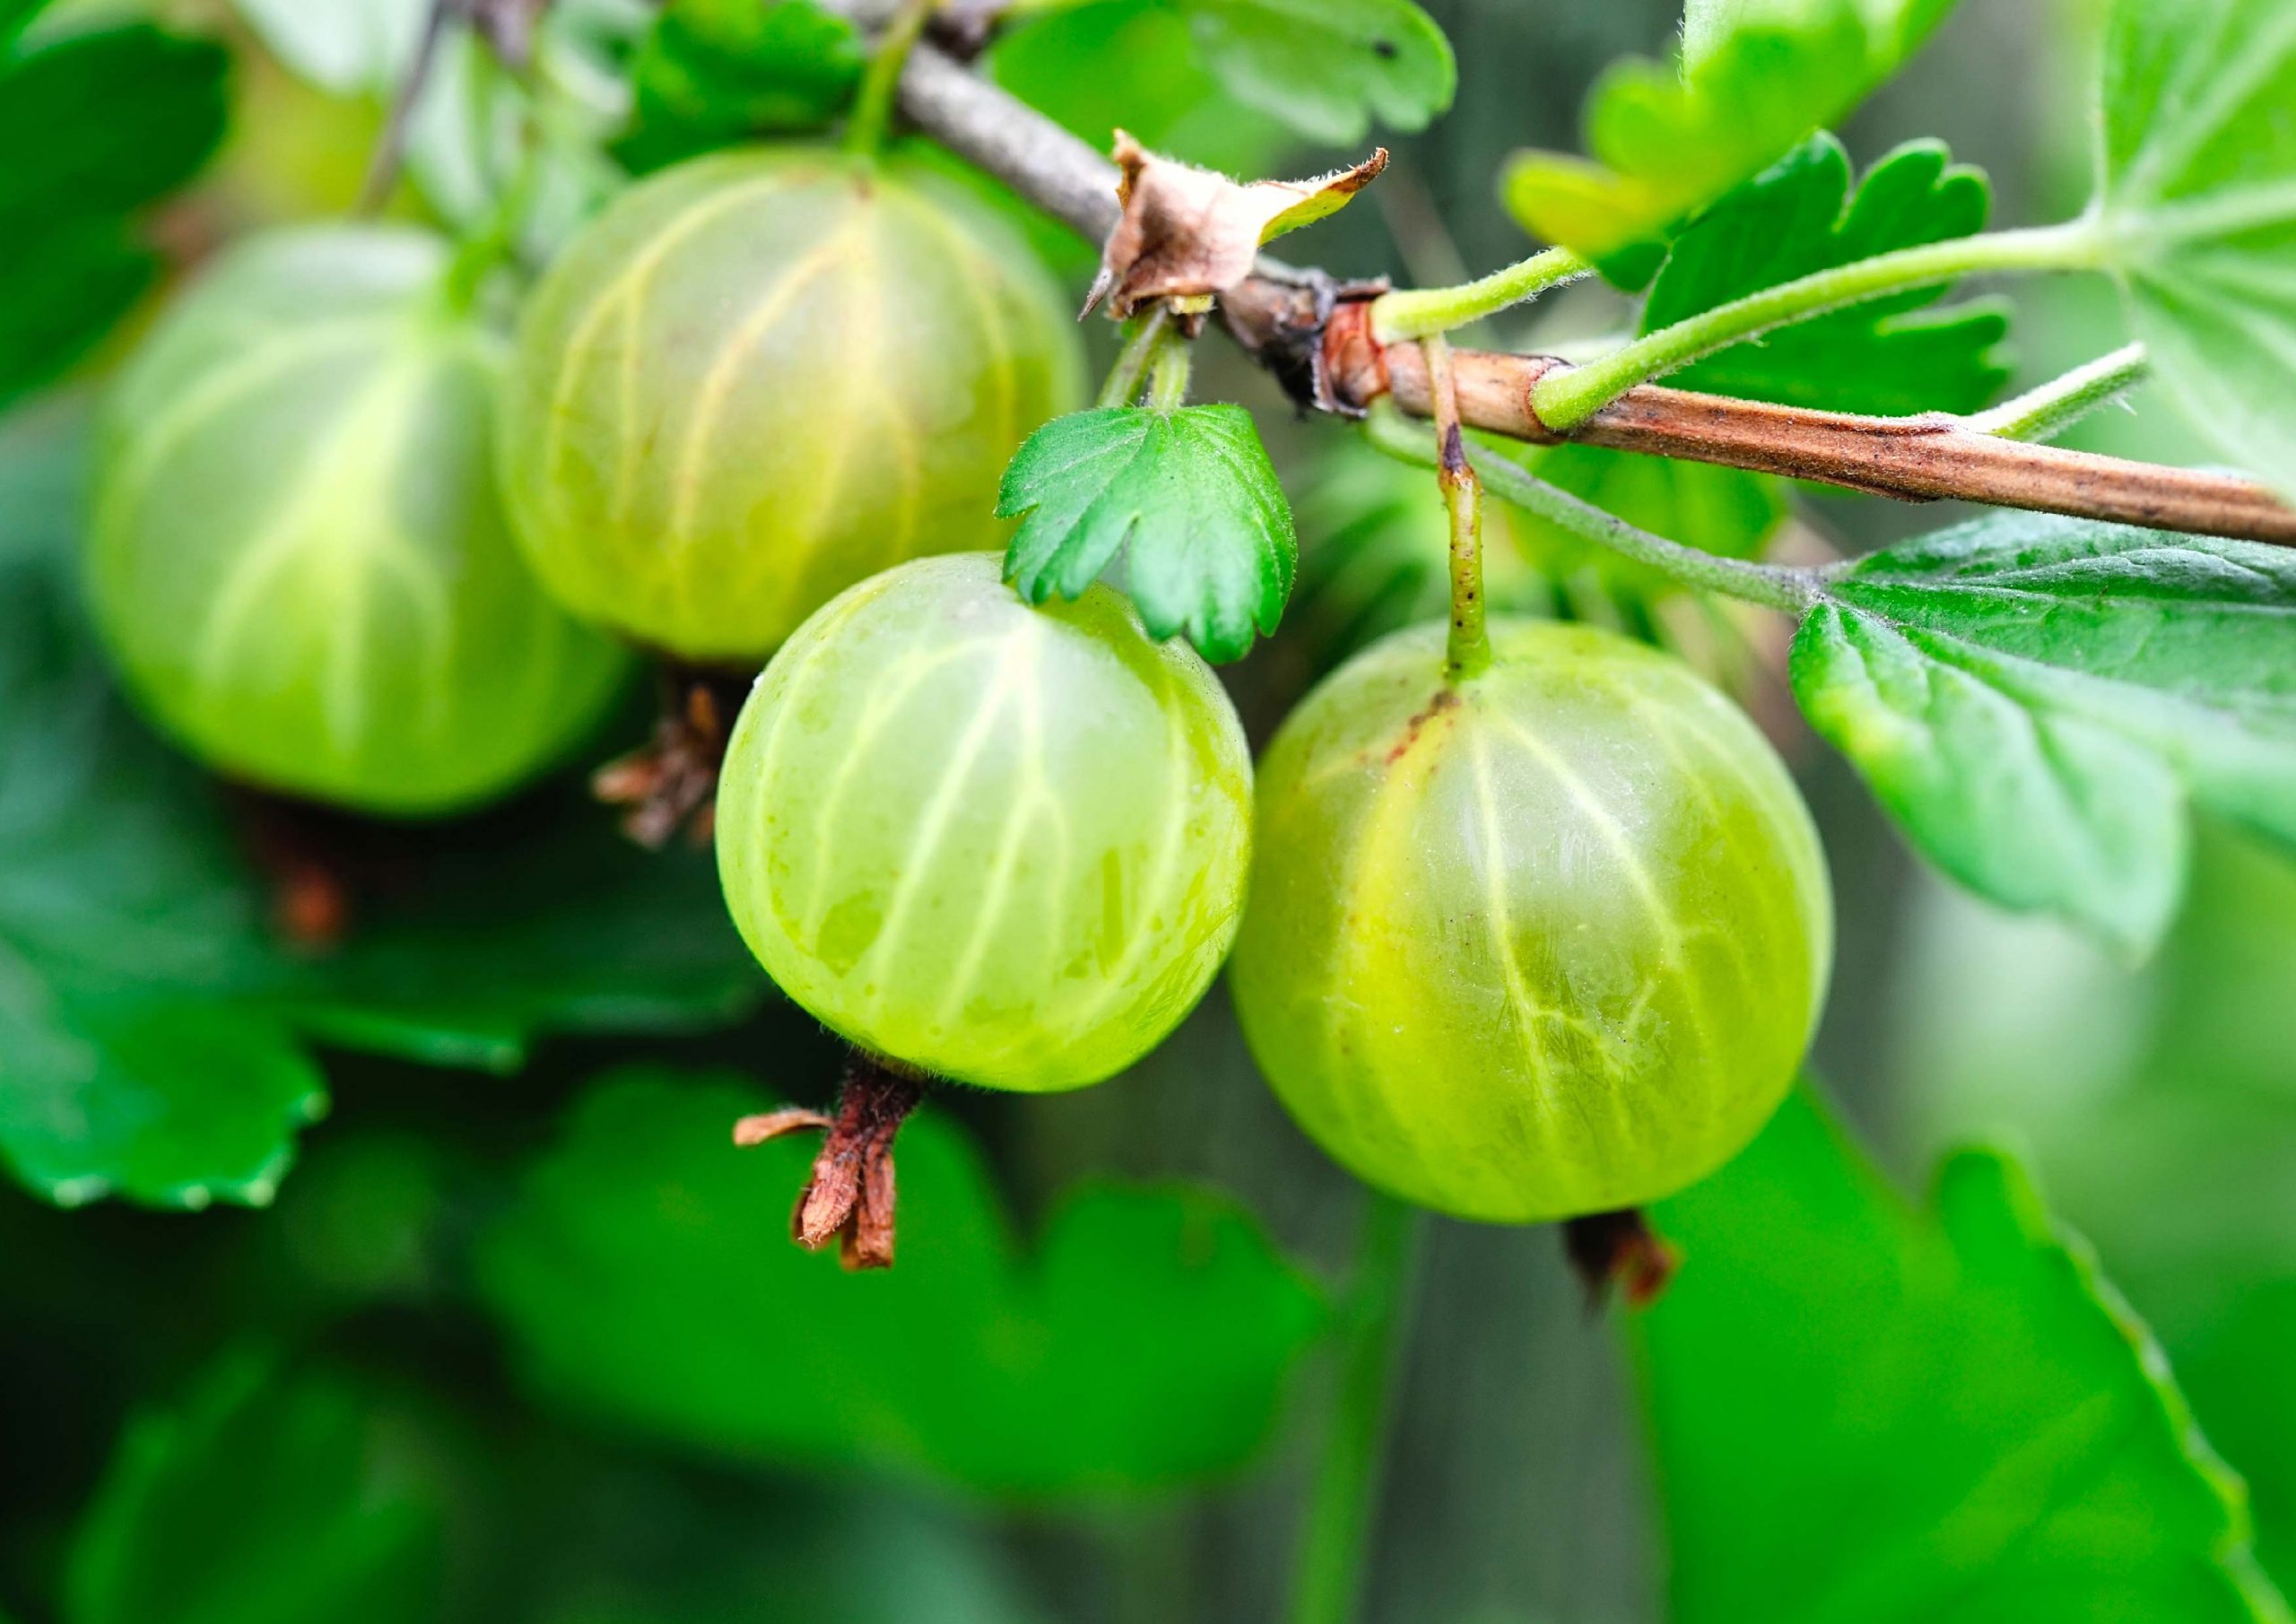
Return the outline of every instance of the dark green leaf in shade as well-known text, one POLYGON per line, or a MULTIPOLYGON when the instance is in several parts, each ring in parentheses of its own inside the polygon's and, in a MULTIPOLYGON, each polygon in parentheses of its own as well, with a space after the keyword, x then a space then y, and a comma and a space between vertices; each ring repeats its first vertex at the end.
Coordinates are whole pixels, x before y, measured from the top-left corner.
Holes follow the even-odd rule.
MULTIPOLYGON (((1871 167, 1853 193, 1848 156, 1832 135, 1822 133, 1718 202, 1678 236, 1648 297, 1640 328, 1646 334, 1779 283, 1892 251, 1972 234, 1985 227, 1990 190, 1981 170, 1952 164, 1942 143, 1917 141, 1899 147, 1871 167)), ((1974 412, 1990 400, 2008 377, 1996 352, 2009 326, 2006 307, 1993 302, 1935 308, 1947 290, 1942 285, 1868 301, 1728 347, 1671 375, 1667 382, 1680 387, 1789 404, 1881 415, 1974 412)))
POLYGON ((2187 801, 2296 845, 2296 554, 2260 544, 2183 536, 2053 517, 2003 513, 1876 553, 1834 578, 1796 636, 1789 668, 1794 691, 1814 726, 1849 758, 1916 844, 1952 876, 2005 907, 2057 914, 2133 956, 2149 951, 2174 911, 2186 871, 2187 801))
POLYGON ((2052 1224, 2026 1174, 2007 1154, 1979 1149, 1951 1157, 1939 1171, 1933 1213, 1903 1205, 1805 1093, 1793 1097, 1753 1147, 1720 1174, 1654 1210, 1654 1223, 1680 1247, 1684 1264, 1665 1298, 1638 1320, 1636 1338, 1671 1548, 1672 1616, 1676 1624, 2039 1624, 2177 1619, 2182 1624, 2247 1624, 2286 1616, 2251 1558, 2241 1485, 2203 1441, 2150 1333, 2102 1275, 2087 1245, 2052 1224))
POLYGON ((1326 1323, 1324 1301, 1225 1197, 1178 1186, 1086 1186, 1057 1206, 1031 1255, 1023 1255, 975 1151, 930 1102, 900 1132, 899 1259, 890 1272, 857 1276, 788 1241, 789 1208, 814 1149, 790 1140, 736 1151, 730 1124, 767 1103, 752 1090, 727 1078, 639 1070, 601 1081, 573 1110, 561 1142, 528 1173, 514 1205, 481 1246, 481 1288, 509 1331, 519 1368, 535 1391, 627 1429, 707 1452, 790 1466, 891 1468, 1003 1498, 1043 1499, 1140 1492, 1221 1474, 1243 1463, 1269 1435, 1292 1368, 1326 1323))
POLYGON ((133 1419, 76 1535, 66 1576, 66 1624, 181 1624, 229 1619, 234 1624, 421 1624, 437 1617, 440 1507, 423 1435, 350 1377, 322 1370, 283 1373, 265 1359, 245 1354, 225 1358, 177 1411, 133 1419))
POLYGON ((1138 407, 1103 407, 1058 417, 1035 432, 1014 456, 1003 478, 997 513, 1024 518, 1007 550, 1006 575, 1031 603, 1081 595, 1124 549, 1126 588, 1151 634, 1161 639, 1183 632, 1208 659, 1240 658, 1257 633, 1274 632, 1291 590, 1298 554, 1292 512, 1248 411, 1224 403, 1165 411, 1138 407))
POLYGON ((1213 77, 1237 100, 1280 118, 1304 137, 1328 145, 1352 146, 1364 139, 1374 123, 1404 132, 1422 129, 1450 106, 1457 77, 1452 48, 1439 26, 1412 0, 1167 0, 1186 18, 1201 58, 1213 77))
POLYGON ((2109 17, 2102 98, 2100 224, 2107 262, 2124 288, 2134 326, 2166 392, 2204 437, 2249 470, 2296 497, 2296 13, 2283 0, 2117 0, 2109 17))
POLYGON ((120 319, 150 282, 155 264, 138 239, 131 216, 179 187, 203 165, 224 130, 226 55, 220 48, 139 23, 61 37, 0 59, 0 407, 53 378, 76 360, 120 319))
POLYGON ((44 560, 0 563, 0 1151, 17 1178, 50 1199, 75 1203, 115 1192, 155 1203, 198 1207, 213 1198, 266 1201, 284 1168, 293 1133, 325 1108, 321 1080, 280 1018, 242 994, 250 967, 269 961, 259 913, 211 796, 117 707, 44 560))
POLYGON ((1665 65, 1633 57, 1612 65, 1590 91, 1584 114, 1587 157, 1535 152, 1517 154, 1501 180, 1509 210, 1535 237, 1587 254, 1623 286, 1641 286, 1657 263, 1648 244, 1842 116, 1905 63, 1952 7, 1952 0, 1707 0, 1688 6, 1683 60, 1665 65))
POLYGON ((632 72, 634 107, 631 128, 618 146, 622 158, 644 170, 704 151, 761 134, 818 129, 831 122, 851 99, 867 55, 853 22, 810 0, 674 0, 661 13, 639 49, 632 72))

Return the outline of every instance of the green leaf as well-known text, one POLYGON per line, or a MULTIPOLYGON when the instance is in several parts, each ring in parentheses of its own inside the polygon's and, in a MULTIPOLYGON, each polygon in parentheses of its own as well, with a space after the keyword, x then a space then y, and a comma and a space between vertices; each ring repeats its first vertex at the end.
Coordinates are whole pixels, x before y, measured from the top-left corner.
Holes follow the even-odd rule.
POLYGON ((161 1205, 202 1206, 213 1198, 266 1201, 285 1165, 293 1132, 325 1108, 321 1081, 279 1018, 238 994, 246 966, 266 956, 260 923, 215 807, 180 764, 165 757, 119 709, 43 561, 15 559, 0 570, 0 1151, 19 1179, 52 1200, 78 1203, 114 1191, 161 1205))
POLYGON ((1267 1437, 1290 1371, 1326 1322, 1323 1301, 1223 1196, 1184 1188, 1092 1186, 1072 1194, 1051 1213, 1033 1257, 1023 1256, 977 1154, 930 1101, 900 1132, 899 1262, 889 1272, 855 1277, 788 1241, 788 1213, 815 1148, 789 1140, 736 1152, 727 1141, 732 1122, 764 1103, 737 1081, 657 1071, 626 1072, 596 1085, 573 1111, 563 1142, 528 1173, 516 1204, 482 1244, 479 1277, 535 1389, 607 1420, 691 1447, 778 1464, 892 1468, 996 1497, 1048 1499, 1149 1490, 1233 1470, 1267 1437))
POLYGON ((1644 246, 1788 152, 1815 130, 1833 125, 1903 64, 1951 8, 1953 0, 1709 0, 1688 10, 1683 60, 1665 65, 1636 57, 1613 65, 1591 91, 1584 117, 1588 159, 1546 152, 1518 153, 1502 178, 1502 194, 1511 212, 1535 235, 1597 259, 1621 285, 1639 286, 1656 267, 1657 255, 1644 246))
POLYGON ((999 517, 1025 517, 1008 548, 1005 573, 1030 603, 1080 595, 1126 546, 1127 589, 1151 634, 1161 639, 1183 632, 1213 662, 1240 658, 1258 633, 1274 632, 1292 588, 1297 550, 1292 513, 1248 411, 1224 403, 1163 411, 1136 407, 1098 408, 1058 417, 1035 432, 1014 456, 1004 476, 997 508, 999 517))
POLYGON ((1421 130, 1451 105, 1457 79, 1454 54, 1439 27, 1412 0, 1168 0, 1187 19, 1199 54, 1214 78, 1237 100, 1283 120, 1305 138, 1330 145, 1353 145, 1365 138, 1374 121, 1403 132, 1421 130))
MULTIPOLYGON (((1677 237, 1645 305, 1640 330, 1646 334, 1772 286, 1888 252, 1972 234, 1984 228, 1990 190, 1981 170, 1952 164, 1942 143, 1917 142, 1900 146, 1869 169, 1853 196, 1848 156, 1833 135, 1822 133, 1716 204, 1677 237)), ((1804 406, 1882 415, 1910 415, 1926 411, 1973 412, 1990 401, 2008 376, 1994 352, 2009 327, 2006 307, 1994 303, 1931 308, 1947 290, 1942 285, 1866 302, 1731 346, 1681 369, 1667 380, 1679 387, 1804 406)))
POLYGON ((117 322, 150 282, 155 262, 141 245, 128 217, 182 185, 203 165, 222 137, 225 121, 226 54, 211 43, 183 39, 147 24, 65 36, 0 62, 0 240, 8 246, 0 261, 0 407, 65 370, 117 322))
POLYGON ((1684 1266, 1665 1298, 1638 1322, 1639 1350, 1672 1549, 1672 1615, 1678 1624, 1851 1620, 1870 1624, 2174 1619, 2188 1624, 2284 1617, 2251 1558, 2241 1486, 2203 1441, 2151 1335, 2100 1273, 2085 1243, 2053 1226, 2022 1169, 1997 1151, 1965 1151, 1941 1168, 1932 1215, 1907 1210, 1805 1094, 1793 1097, 1754 1146, 1718 1176, 1656 1209, 1655 1224, 1683 1249, 1684 1266))
POLYGON ((232 0, 233 6, 282 65, 307 82, 339 95, 392 93, 412 60, 430 0, 232 0))
POLYGON ((2117 0, 2108 27, 2103 100, 2101 222, 2109 261, 2124 290, 2134 326, 2166 391, 2194 425, 2225 454, 2288 493, 2296 495, 2296 13, 2282 0, 2117 0))
POLYGON ((2286 1381, 2287 1349, 2296 1345, 2296 1013, 2286 996, 2288 964, 2296 963, 2296 867, 2230 831, 2202 829, 2188 903, 2155 960, 2134 975, 2062 931, 1985 908, 1942 889, 1915 894, 1887 1064, 1923 1142, 2011 1123, 2047 1179, 2054 1204, 2111 1259, 2115 1276, 2159 1334, 2209 1436, 2249 1480, 2260 1561, 2284 1586, 2296 1574, 2296 1394, 2286 1381))
POLYGON ((1813 726, 1849 757, 1915 842, 1945 871, 1996 903, 2060 915, 2132 955, 2149 950, 2174 910, 2186 866, 2186 801, 2296 844, 2296 555, 2261 544, 2182 536, 2052 517, 2003 513, 1879 552, 1833 577, 1793 644, 1790 681, 1813 726))
POLYGON ((635 168, 648 169, 760 133, 810 130, 825 126, 846 107, 857 87, 867 55, 853 22, 810 0, 675 0, 663 10, 639 51, 633 71, 634 109, 630 132, 617 145, 622 156, 635 168))
POLYGON ((178 1411, 133 1420, 80 1529, 66 1573, 66 1624, 170 1624, 229 1618, 235 1624, 401 1624, 438 1617, 440 1511, 424 1438, 347 1377, 320 1371, 283 1376, 265 1359, 242 1354, 215 1367, 178 1411))

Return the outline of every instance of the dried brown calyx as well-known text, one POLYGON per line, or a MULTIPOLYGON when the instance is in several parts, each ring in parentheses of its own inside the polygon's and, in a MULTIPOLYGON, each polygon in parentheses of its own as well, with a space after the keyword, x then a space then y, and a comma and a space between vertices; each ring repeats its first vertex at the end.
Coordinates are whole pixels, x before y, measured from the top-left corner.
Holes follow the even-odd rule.
POLYGON ((1562 1237, 1566 1256, 1585 1289, 1590 1311, 1600 1307, 1614 1286, 1630 1307, 1647 1308, 1663 1294, 1680 1264, 1680 1254, 1651 1228, 1640 1209, 1631 1208, 1575 1218, 1563 1223, 1562 1237))
POLYGON ((745 1148, 799 1132, 822 1131, 826 1134, 793 1215, 793 1238, 808 1250, 818 1250, 837 1237, 842 1264, 848 1271, 891 1267, 894 1260, 896 1185, 892 1149, 900 1125, 922 1098, 925 1079, 896 1064, 857 1050, 850 1056, 836 1116, 796 1107, 743 1117, 733 1127, 734 1143, 745 1148))
POLYGON ((625 809, 621 826, 631 840, 650 850, 659 850, 683 828, 695 846, 706 845, 711 837, 715 791, 729 734, 749 680, 735 673, 672 665, 664 668, 662 709, 648 743, 598 769, 592 779, 592 793, 600 803, 625 809))

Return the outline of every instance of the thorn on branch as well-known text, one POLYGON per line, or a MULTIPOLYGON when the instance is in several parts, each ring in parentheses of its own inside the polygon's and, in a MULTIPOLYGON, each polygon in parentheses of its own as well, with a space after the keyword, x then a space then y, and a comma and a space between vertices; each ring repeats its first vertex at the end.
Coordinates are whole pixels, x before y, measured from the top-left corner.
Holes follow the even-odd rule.
POLYGON ((840 1240, 840 1262, 848 1272, 891 1267, 894 1262, 896 1185, 892 1150, 900 1125, 923 1097, 924 1082, 918 1076, 857 1049, 851 1055, 836 1117, 801 1108, 788 1108, 741 1118, 732 1130, 735 1145, 746 1148, 799 1132, 822 1131, 826 1134, 792 1217, 793 1239, 809 1250, 820 1250, 832 1237, 840 1240))

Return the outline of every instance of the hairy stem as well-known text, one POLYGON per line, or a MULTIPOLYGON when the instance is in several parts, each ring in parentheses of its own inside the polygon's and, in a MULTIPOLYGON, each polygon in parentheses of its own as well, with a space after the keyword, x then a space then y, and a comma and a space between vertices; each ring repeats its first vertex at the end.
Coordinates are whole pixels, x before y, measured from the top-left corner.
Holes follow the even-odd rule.
POLYGON ((1963 419, 1964 425, 1970 430, 2014 441, 2039 442, 2049 440, 2091 413, 2117 401, 2147 376, 2150 358, 2143 343, 2132 343, 1985 412, 1963 419))
POLYGON ((1550 428, 1566 433, 1629 388, 1682 367, 1708 353, 1782 326, 1874 299, 1927 287, 1974 274, 2094 269, 2100 267, 2101 238, 2086 220, 2049 227, 1975 235, 1896 251, 1819 272, 1747 295, 1640 337, 1596 361, 1542 379, 1532 394, 1531 407, 1550 428))
POLYGON ((1151 365, 1145 404, 1152 409, 1167 413, 1178 410, 1186 401, 1192 369, 1192 352, 1189 341, 1175 327, 1168 327, 1162 334, 1151 365))
POLYGON ((1290 1624, 1350 1624, 1360 1610, 1361 1583, 1376 1506, 1396 1367, 1405 1333, 1415 1256, 1426 1220, 1418 1210, 1380 1192, 1368 1190, 1354 1270, 1344 1311, 1339 1385, 1296 1558, 1290 1624))
POLYGON ((888 137, 901 78, 910 55, 935 8, 938 0, 902 0, 876 42, 857 96, 843 139, 847 151, 871 158, 880 152, 888 137))
POLYGON ((1102 408, 1129 406, 1138 399, 1150 364, 1159 351, 1171 321, 1168 306, 1160 300, 1134 318, 1125 343, 1097 398, 1096 406, 1102 408))
MULTIPOLYGON (((1468 447, 1465 456, 1486 487, 1500 498, 1689 586, 1796 613, 1805 611, 1822 594, 1822 577, 1812 570, 1724 559, 1647 532, 1538 478, 1509 459, 1468 447)), ((1402 460, 1425 466, 1440 466, 1436 439, 1412 425, 1392 409, 1372 411, 1365 425, 1366 436, 1375 447, 1402 460)))
POLYGON ((1551 287, 1589 273, 1594 267, 1571 250, 1557 248, 1544 250, 1488 275, 1457 286, 1388 292, 1373 301, 1370 317, 1375 334, 1385 343, 1432 336, 1461 327, 1526 300, 1551 287))
POLYGON ((1448 343, 1439 334, 1420 341, 1431 377, 1438 449, 1437 473, 1449 522, 1449 618, 1445 674, 1453 682, 1474 677, 1489 668, 1492 659, 1486 622, 1482 534, 1482 492, 1480 482, 1465 454, 1448 343))

